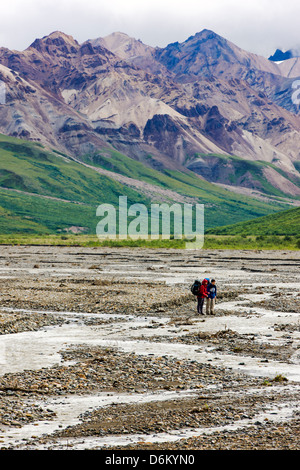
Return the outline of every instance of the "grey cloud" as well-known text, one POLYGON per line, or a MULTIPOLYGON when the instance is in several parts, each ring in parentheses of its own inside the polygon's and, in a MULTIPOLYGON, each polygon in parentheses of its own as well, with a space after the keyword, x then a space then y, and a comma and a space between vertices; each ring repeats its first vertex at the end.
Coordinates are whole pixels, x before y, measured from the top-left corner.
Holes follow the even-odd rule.
POLYGON ((139 2, 134 0, 109 2, 101 0, 59 0, 38 2, 37 0, 13 0, 2 6, 0 18, 0 46, 21 50, 29 46, 35 38, 44 36, 55 30, 60 30, 75 37, 80 43, 88 39, 107 35, 115 31, 122 31, 150 45, 164 47, 169 43, 177 41, 181 42, 204 28, 211 29, 230 40, 243 49, 265 56, 272 54, 276 48, 289 49, 298 47, 300 41, 299 34, 300 3, 295 0, 259 0, 253 0, 247 4, 238 0, 213 0, 209 2, 189 0, 182 1, 172 0, 160 1, 156 0, 139 2))

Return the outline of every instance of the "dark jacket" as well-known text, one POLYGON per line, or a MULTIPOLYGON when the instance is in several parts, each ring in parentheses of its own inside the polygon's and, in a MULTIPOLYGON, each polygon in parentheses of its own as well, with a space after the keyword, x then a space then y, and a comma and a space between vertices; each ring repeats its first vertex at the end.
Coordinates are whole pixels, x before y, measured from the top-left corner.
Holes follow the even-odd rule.
POLYGON ((209 284, 207 287, 208 298, 212 299, 216 298, 217 294, 217 286, 210 283, 209 284))

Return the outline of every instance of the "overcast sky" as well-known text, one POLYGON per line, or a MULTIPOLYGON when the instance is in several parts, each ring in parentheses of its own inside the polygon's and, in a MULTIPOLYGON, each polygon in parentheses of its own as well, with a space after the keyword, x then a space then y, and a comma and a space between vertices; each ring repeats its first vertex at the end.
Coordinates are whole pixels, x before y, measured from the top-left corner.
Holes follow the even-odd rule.
POLYGON ((163 47, 172 42, 182 42, 190 36, 204 29, 210 29, 230 40, 244 49, 267 57, 277 48, 287 49, 300 46, 299 24, 300 20, 300 0, 253 0, 246 3, 242 0, 102 0, 7 0, 1 0, 0 19, 0 45, 11 49, 22 50, 29 46, 34 40, 57 30, 70 34, 81 43, 85 40, 104 36, 116 31, 120 31, 141 40, 146 44, 163 47))

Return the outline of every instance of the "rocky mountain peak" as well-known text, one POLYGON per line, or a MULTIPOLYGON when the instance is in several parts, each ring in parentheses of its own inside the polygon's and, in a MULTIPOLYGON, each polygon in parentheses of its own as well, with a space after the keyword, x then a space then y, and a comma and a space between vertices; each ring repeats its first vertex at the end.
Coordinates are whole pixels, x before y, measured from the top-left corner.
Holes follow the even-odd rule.
POLYGON ((293 58, 293 54, 291 50, 285 52, 281 51, 283 50, 277 49, 273 55, 269 57, 269 60, 274 62, 287 60, 293 58))
POLYGON ((29 47, 27 50, 36 49, 38 52, 52 54, 59 52, 66 54, 73 54, 77 52, 80 46, 78 42, 71 36, 59 31, 56 31, 40 39, 36 39, 29 47))
POLYGON ((133 38, 124 33, 120 32, 115 32, 105 37, 94 39, 89 41, 95 48, 100 46, 107 49, 120 58, 125 60, 129 60, 134 59, 138 57, 142 57, 151 55, 155 48, 144 44, 141 40, 133 38))
POLYGON ((293 48, 295 49, 290 49, 286 51, 280 50, 282 49, 277 49, 273 55, 269 57, 269 60, 275 62, 280 62, 295 58, 299 58, 300 56, 300 48, 293 48))
POLYGON ((189 41, 190 40, 197 39, 212 40, 217 39, 222 37, 220 36, 213 31, 208 29, 204 29, 201 31, 196 33, 188 38, 185 42, 189 41))

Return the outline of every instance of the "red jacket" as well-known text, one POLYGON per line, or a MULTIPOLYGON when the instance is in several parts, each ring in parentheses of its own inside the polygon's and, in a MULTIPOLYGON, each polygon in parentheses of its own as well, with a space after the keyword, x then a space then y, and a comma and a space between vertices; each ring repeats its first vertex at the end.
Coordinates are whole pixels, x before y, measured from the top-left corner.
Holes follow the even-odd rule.
POLYGON ((203 281, 200 287, 198 296, 196 297, 204 298, 208 297, 207 286, 208 286, 208 282, 207 280, 203 280, 203 281))

